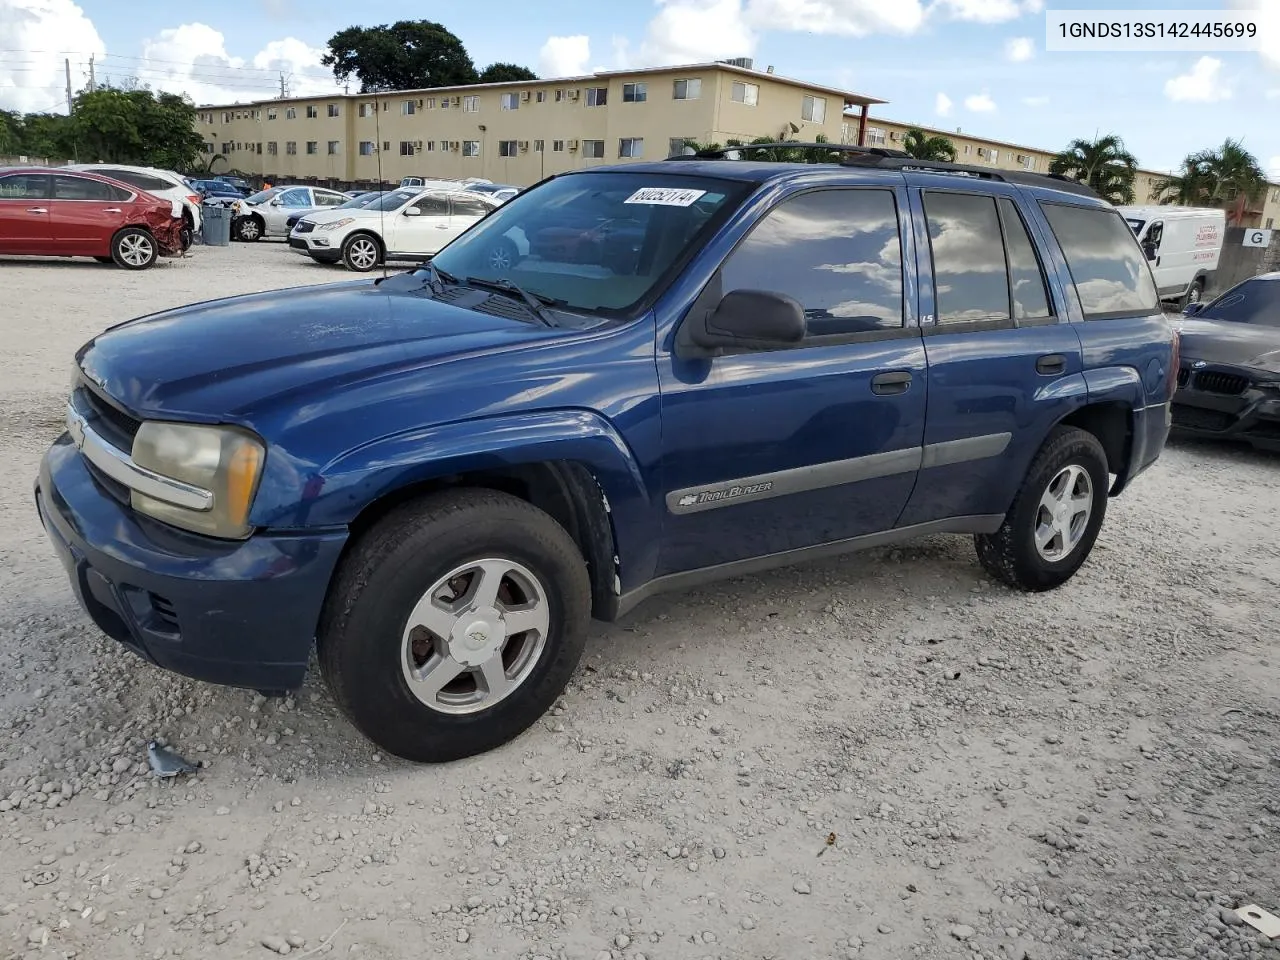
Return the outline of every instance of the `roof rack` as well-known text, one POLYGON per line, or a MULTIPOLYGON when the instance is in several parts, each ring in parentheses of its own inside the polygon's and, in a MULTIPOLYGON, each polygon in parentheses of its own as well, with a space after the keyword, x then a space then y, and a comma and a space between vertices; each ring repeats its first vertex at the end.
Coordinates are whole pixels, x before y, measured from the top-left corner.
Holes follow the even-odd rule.
POLYGON ((992 169, 973 165, 917 159, 904 151, 878 147, 812 142, 779 141, 768 143, 749 144, 699 151, 693 154, 668 157, 668 161, 741 160, 745 152, 803 149, 809 151, 844 155, 836 162, 840 165, 917 172, 948 174, 1023 185, 1049 187, 1093 198, 1101 198, 1090 186, 1061 175, 992 169))

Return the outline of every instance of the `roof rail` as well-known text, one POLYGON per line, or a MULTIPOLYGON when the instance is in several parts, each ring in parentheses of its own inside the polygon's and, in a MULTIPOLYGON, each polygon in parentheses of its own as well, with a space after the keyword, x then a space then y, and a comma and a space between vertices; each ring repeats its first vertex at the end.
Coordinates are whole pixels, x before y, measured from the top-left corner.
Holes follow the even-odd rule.
POLYGON ((1089 186, 1059 174, 1001 170, 968 164, 916 159, 904 151, 885 148, 832 143, 780 141, 770 143, 748 144, 700 151, 691 155, 679 155, 666 159, 674 161, 717 160, 723 159, 740 160, 745 152, 784 149, 804 149, 845 155, 838 160, 839 165, 901 170, 905 172, 915 172, 949 174, 1023 185, 1047 187, 1099 199, 1099 195, 1089 186))

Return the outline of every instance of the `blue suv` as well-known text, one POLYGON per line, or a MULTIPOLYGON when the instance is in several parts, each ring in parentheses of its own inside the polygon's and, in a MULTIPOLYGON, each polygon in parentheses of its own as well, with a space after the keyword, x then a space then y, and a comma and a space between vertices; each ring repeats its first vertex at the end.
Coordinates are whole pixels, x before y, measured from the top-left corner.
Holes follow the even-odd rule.
POLYGON ((912 160, 892 151, 822 147, 832 162, 792 164, 708 156, 573 172, 547 179, 491 213, 414 272, 203 302, 109 328, 78 351, 65 433, 45 455, 36 485, 36 505, 81 603, 100 629, 155 664, 199 679, 272 691, 298 687, 314 648, 334 698, 359 729, 388 752, 416 761, 453 760, 498 746, 529 726, 557 699, 579 661, 591 617, 614 621, 655 593, 937 533, 974 535, 979 562, 999 581, 1030 592, 1061 586, 1088 558, 1109 502, 1159 457, 1168 433, 1179 351, 1142 250, 1118 212, 1086 188, 1063 179, 912 160), (613 224, 626 224, 625 244, 601 243, 613 224))

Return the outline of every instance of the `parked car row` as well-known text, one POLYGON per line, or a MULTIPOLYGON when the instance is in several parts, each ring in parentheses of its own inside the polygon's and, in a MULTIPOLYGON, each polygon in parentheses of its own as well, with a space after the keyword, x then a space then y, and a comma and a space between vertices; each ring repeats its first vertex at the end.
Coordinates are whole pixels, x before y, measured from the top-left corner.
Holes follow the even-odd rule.
POLYGON ((189 213, 182 200, 156 195, 131 183, 81 168, 0 168, 0 255, 90 257, 128 270, 148 269, 159 257, 179 255, 191 241, 189 213))

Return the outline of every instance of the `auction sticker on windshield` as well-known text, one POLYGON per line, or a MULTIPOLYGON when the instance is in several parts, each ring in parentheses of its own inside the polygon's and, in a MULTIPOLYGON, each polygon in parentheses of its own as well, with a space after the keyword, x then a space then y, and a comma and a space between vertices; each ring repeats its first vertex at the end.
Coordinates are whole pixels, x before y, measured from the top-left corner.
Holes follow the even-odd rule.
POLYGON ((639 189, 623 202, 629 204, 641 204, 686 207, 690 206, 705 194, 706 190, 657 187, 648 187, 639 189))

